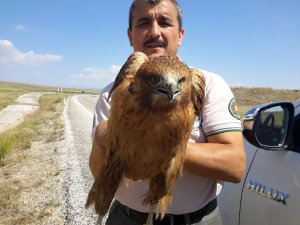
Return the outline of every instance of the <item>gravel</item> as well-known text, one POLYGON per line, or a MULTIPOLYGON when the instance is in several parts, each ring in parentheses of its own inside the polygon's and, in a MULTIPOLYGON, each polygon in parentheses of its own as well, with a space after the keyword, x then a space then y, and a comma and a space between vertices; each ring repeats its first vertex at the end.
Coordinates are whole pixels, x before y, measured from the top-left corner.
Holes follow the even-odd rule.
POLYGON ((91 139, 90 137, 92 120, 90 115, 80 106, 76 96, 73 96, 67 102, 63 115, 65 123, 65 140, 61 143, 64 150, 61 161, 62 169, 64 171, 63 175, 64 181, 63 185, 65 192, 65 198, 64 213, 66 216, 66 224, 95 224, 97 217, 93 211, 93 209, 86 210, 84 207, 88 191, 92 184, 93 180, 88 169, 88 158, 91 147, 91 139))

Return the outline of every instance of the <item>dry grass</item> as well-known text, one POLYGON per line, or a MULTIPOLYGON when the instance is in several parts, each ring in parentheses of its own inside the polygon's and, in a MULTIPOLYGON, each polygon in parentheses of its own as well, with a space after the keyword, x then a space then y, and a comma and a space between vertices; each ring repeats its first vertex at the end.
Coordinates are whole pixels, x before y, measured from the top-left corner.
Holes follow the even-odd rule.
MULTIPOLYGON (((0 111, 12 103, 20 96, 24 94, 34 92, 53 93, 57 93, 57 87, 45 86, 36 85, 20 83, 10 82, 0 81, 0 111)), ((79 89, 65 88, 63 92, 60 94, 67 94, 65 95, 74 94, 98 94, 100 93, 96 90, 92 90, 88 89, 87 90, 79 89)))
MULTIPOLYGON (((56 94, 48 94, 40 97, 39 102, 40 106, 37 111, 25 117, 24 122, 14 129, 5 132, 0 134, 0 163, 3 163, 4 157, 13 149, 26 149, 31 147, 32 141, 42 139, 42 125, 48 123, 59 116, 61 111, 57 110, 59 106, 60 108, 66 95, 61 93, 56 94)), ((57 131, 52 131, 55 133, 55 137, 57 137, 57 131)), ((52 136, 52 133, 47 133, 47 136, 52 136)))
POLYGON ((18 97, 24 94, 24 92, 0 92, 0 111, 5 108, 10 104, 15 101, 18 97))
POLYGON ((256 106, 264 103, 280 101, 294 102, 296 100, 300 98, 300 90, 283 90, 267 88, 253 88, 237 87, 233 87, 231 88, 236 98, 240 113, 241 116, 247 111, 252 108, 256 106))
MULTIPOLYGON (((61 104, 63 100, 67 95, 71 94, 92 93, 97 93, 92 90, 64 89, 66 90, 62 93, 56 93, 56 87, 52 87, 35 85, 19 83, 9 82, 0 81, 0 111, 7 106, 12 103, 20 96, 26 93, 35 92, 35 91, 47 93, 48 92, 52 94, 42 96, 39 100, 40 107, 38 111, 30 115, 25 118, 25 122, 20 125, 15 129, 8 131, 4 133, 0 134, 0 165, 5 157, 12 149, 23 149, 30 148, 32 143, 33 138, 40 137, 40 133, 39 125, 43 124, 47 124, 52 119, 59 116, 61 114, 57 109, 57 105, 61 104)), ((47 135, 49 136, 45 139, 49 142, 54 138, 61 135, 57 130, 53 133, 47 135)), ((62 126, 57 124, 54 126, 62 126)))
MULTIPOLYGON (((55 92, 57 91, 57 87, 45 86, 28 84, 11 82, 1 81, 0 82, 0 92, 10 93, 13 92, 19 92, 21 91, 26 93, 33 92, 55 92)), ((99 92, 96 90, 84 89, 66 88, 65 87, 64 92, 70 94, 70 93, 79 94, 84 94, 82 93, 89 94, 95 94, 99 92)))
MULTIPOLYGON (((35 91, 47 93, 47 92, 52 93, 43 96, 39 99, 39 103, 40 107, 38 111, 26 117, 24 122, 15 129, 8 131, 4 133, 0 134, 0 164, 1 164, 6 154, 7 154, 13 149, 23 149, 30 148, 34 138, 37 139, 40 137, 40 131, 39 126, 42 124, 46 124, 54 118, 59 116, 61 114, 57 109, 57 105, 61 104, 64 98, 70 94, 93 93, 97 93, 91 90, 66 89, 63 93, 56 93, 56 87, 52 87, 35 85, 19 83, 9 82, 0 81, 0 111, 8 105, 15 101, 18 97, 26 93, 35 92, 35 91)), ((56 137, 62 134, 56 132, 47 135, 49 136, 45 139, 49 142, 54 138, 58 138, 56 137)), ((57 124, 54 126, 62 126, 57 124)))
MULTIPOLYGON (((54 215, 58 214, 62 211, 63 193, 60 181, 59 158, 61 153, 54 150, 57 142, 44 144, 44 141, 34 142, 30 149, 14 151, 9 157, 5 166, 0 169, 0 224, 3 225, 13 224, 17 225, 34 224, 53 224, 58 225, 63 224, 64 217, 60 216, 61 221, 49 221, 54 215)), ((51 128, 51 125, 46 128, 51 128)))
POLYGON ((15 91, 20 92, 18 91, 29 92, 39 91, 48 92, 46 91, 52 92, 56 91, 56 89, 55 87, 45 86, 36 85, 20 83, 12 82, 0 81, 0 90, 3 92, 10 92, 15 91))
POLYGON ((0 167, 3 161, 5 156, 10 153, 11 149, 12 149, 13 137, 10 133, 6 133, 5 135, 1 136, 0 137, 0 167))
POLYGON ((12 82, 8 82, 0 81, 0 111, 16 100, 18 97, 26 93, 43 90, 44 91, 55 91, 55 89, 53 87, 52 89, 48 88, 44 88, 40 86, 38 86, 27 84, 16 83, 12 82))
POLYGON ((41 190, 55 188, 51 186, 56 184, 60 172, 57 165, 55 165, 53 158, 58 157, 57 148, 53 143, 63 138, 64 125, 60 118, 63 108, 65 94, 59 93, 41 96, 39 100, 40 107, 38 111, 26 117, 25 122, 15 128, 0 135, 0 145, 6 152, 1 160, 0 171, 0 224, 40 224, 40 222, 59 210, 60 202, 60 193, 53 195, 54 192, 50 191, 42 196, 39 194, 41 190), (28 198, 35 198, 34 205, 28 198))

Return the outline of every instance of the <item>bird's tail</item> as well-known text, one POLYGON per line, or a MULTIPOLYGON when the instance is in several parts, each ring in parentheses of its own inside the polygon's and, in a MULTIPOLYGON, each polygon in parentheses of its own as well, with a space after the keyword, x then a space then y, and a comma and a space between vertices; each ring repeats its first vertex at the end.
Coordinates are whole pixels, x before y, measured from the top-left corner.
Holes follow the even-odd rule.
POLYGON ((120 181, 123 174, 124 165, 122 161, 118 152, 113 152, 110 156, 107 162, 101 170, 97 176, 89 193, 88 196, 85 207, 87 208, 93 204, 95 204, 95 209, 98 214, 102 215, 106 214, 109 208, 120 181))

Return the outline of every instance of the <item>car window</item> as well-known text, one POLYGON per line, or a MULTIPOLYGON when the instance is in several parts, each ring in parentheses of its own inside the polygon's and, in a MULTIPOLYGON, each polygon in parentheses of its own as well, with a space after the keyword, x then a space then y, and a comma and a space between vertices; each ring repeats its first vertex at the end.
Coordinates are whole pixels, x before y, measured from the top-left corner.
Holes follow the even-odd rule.
POLYGON ((263 145, 272 146, 276 146, 280 145, 283 141, 285 137, 286 133, 286 129, 287 124, 286 122, 289 115, 288 110, 286 110, 280 106, 276 106, 262 111, 260 117, 258 118, 257 129, 257 134, 256 132, 258 142, 263 145))

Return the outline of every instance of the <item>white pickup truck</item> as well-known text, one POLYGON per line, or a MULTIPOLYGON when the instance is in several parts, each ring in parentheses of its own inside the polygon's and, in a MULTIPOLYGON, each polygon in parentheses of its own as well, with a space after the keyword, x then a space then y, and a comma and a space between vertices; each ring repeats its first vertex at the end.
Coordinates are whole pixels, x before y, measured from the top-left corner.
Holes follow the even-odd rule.
POLYGON ((239 184, 225 183, 222 192, 218 199, 222 217, 223 225, 300 225, 300 99, 293 104, 280 102, 265 104, 257 107, 245 113, 243 120, 243 132, 245 140, 245 146, 247 157, 247 166, 244 180, 239 184))

